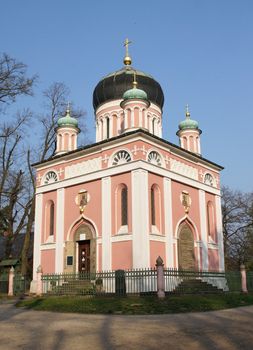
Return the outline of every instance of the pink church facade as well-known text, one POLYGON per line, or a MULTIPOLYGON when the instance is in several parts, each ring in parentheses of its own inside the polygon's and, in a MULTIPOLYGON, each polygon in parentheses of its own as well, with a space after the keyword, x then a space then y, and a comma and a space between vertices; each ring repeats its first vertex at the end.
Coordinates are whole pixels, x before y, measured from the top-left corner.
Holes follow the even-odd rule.
POLYGON ((34 256, 34 281, 36 281, 36 270, 40 265, 44 273, 70 273, 154 267, 157 257, 161 256, 166 267, 204 271, 224 271, 224 261, 220 188, 220 173, 222 167, 200 156, 200 131, 196 122, 191 120, 189 112, 186 113, 186 120, 180 123, 178 132, 180 147, 162 139, 162 119, 163 93, 159 84, 151 77, 133 69, 128 63, 124 68, 100 81, 94 91, 93 100, 96 121, 96 142, 88 146, 77 148, 78 125, 68 110, 66 116, 60 119, 56 130, 57 144, 55 157, 36 165, 37 176, 34 256), (136 84, 131 88, 133 80, 136 84))

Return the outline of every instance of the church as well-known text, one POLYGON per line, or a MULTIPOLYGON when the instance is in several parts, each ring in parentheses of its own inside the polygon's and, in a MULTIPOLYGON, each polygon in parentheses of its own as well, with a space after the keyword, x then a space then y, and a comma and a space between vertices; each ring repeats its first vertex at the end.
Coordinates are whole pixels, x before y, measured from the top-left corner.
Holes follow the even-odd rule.
POLYGON ((79 131, 78 120, 71 116, 69 105, 64 116, 59 116, 56 129, 56 150, 53 157, 41 163, 35 164, 36 174, 36 202, 34 248, 34 283, 38 266, 41 266, 44 274, 107 271, 154 267, 158 256, 163 258, 164 267, 200 271, 224 271, 224 259, 220 188, 220 172, 223 167, 203 157, 201 153, 201 131, 196 120, 192 120, 188 107, 184 120, 180 122, 176 133, 179 140, 179 146, 169 142, 162 137, 164 93, 160 85, 152 76, 134 68, 128 50, 129 41, 125 40, 126 51, 123 68, 108 75, 98 82, 93 93, 93 101, 96 130, 96 142, 85 147, 77 147, 77 140, 79 131))

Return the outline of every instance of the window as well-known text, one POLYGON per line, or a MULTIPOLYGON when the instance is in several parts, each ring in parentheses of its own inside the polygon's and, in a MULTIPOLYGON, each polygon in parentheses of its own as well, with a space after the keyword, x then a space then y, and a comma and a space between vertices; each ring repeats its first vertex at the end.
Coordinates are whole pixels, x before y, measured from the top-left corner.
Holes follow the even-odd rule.
POLYGON ((153 184, 150 190, 150 232, 154 234, 161 234, 162 230, 162 226, 161 209, 162 205, 161 200, 161 193, 158 184, 153 184))
POLYGON ((208 236, 214 241, 216 241, 216 233, 215 224, 214 209, 213 204, 210 200, 207 204, 207 224, 208 236))
POLYGON ((128 224, 128 197, 127 188, 126 186, 122 188, 121 195, 121 225, 123 226, 128 224))
POLYGON ((162 166, 162 161, 161 157, 158 152, 154 151, 151 151, 148 155, 148 162, 149 162, 155 165, 162 166))
POLYGON ((45 176, 44 180, 44 184, 49 184, 57 181, 58 179, 58 178, 57 174, 53 171, 49 171, 45 176))
POLYGON ((108 117, 106 119, 106 138, 109 138, 110 136, 110 121, 108 117))
POLYGON ((49 235, 54 235, 54 203, 52 202, 50 206, 49 227, 49 235))
POLYGON ((155 134, 155 119, 153 119, 152 122, 152 133, 155 134))
POLYGON ((155 207, 155 191, 153 186, 151 189, 151 225, 156 225, 155 207))
POLYGON ((127 151, 123 150, 120 151, 119 150, 113 158, 112 166, 113 165, 118 165, 126 163, 131 161, 131 157, 129 153, 127 151))
POLYGON ((206 184, 212 186, 214 186, 214 182, 213 178, 211 174, 207 173, 206 175, 205 173, 204 182, 206 184))

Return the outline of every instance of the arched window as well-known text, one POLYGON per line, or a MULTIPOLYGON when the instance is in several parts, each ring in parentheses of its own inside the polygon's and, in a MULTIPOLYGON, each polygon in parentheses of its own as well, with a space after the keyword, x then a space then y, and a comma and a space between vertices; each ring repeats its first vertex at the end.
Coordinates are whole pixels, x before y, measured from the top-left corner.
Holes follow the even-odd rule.
POLYGON ((155 190, 153 186, 151 189, 151 225, 156 225, 156 221, 155 208, 155 190))
POLYGON ((159 187, 157 184, 153 184, 150 191, 150 216, 151 232, 154 233, 159 233, 162 231, 161 210, 161 195, 159 187))
POLYGON ((210 238, 214 241, 216 241, 216 231, 215 226, 214 209, 213 204, 210 200, 207 204, 207 229, 209 238, 210 238))
POLYGON ((54 235, 54 204, 55 203, 51 202, 49 210, 49 235, 54 235))
POLYGON ((48 200, 45 205, 44 226, 44 239, 46 243, 48 241, 52 242, 54 238, 55 230, 55 206, 53 201, 52 200, 48 200))
POLYGON ((110 136, 110 121, 108 117, 106 119, 106 138, 109 138, 110 136))
POLYGON ((124 234, 128 233, 129 218, 128 197, 128 187, 123 183, 122 183, 118 185, 117 186, 115 193, 115 226, 115 233, 124 234))
POLYGON ((152 133, 155 134, 155 119, 153 119, 152 122, 152 133))
POLYGON ((210 173, 206 173, 204 179, 204 183, 211 186, 214 186, 214 181, 213 177, 210 173))
POLYGON ((127 188, 128 187, 124 186, 121 191, 121 225, 123 226, 128 224, 128 193, 127 188))

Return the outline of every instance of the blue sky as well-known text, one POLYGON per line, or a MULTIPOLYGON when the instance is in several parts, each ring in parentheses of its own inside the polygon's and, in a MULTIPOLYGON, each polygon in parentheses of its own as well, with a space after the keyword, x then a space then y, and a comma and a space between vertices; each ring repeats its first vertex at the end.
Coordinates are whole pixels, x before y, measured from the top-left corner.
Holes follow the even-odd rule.
MULTIPOLYGON (((95 137, 94 124, 94 112, 92 106, 92 92, 98 81, 105 75, 124 66, 122 60, 124 55, 123 42, 126 37, 130 38, 133 42, 130 49, 134 67, 152 75, 161 83, 165 96, 165 101, 163 117, 163 137, 172 142, 178 144, 176 133, 178 124, 184 117, 185 104, 189 104, 192 118, 197 120, 203 132, 201 140, 203 156, 225 167, 222 176, 222 183, 236 189, 252 191, 253 166, 252 145, 253 83, 253 0, 156 0, 121 1, 51 0, 7 0, 1 0, 1 33, 0 52, 5 52, 28 65, 30 74, 39 74, 35 98, 26 99, 26 104, 34 110, 42 110, 40 92, 56 81, 63 81, 71 89, 71 100, 87 111, 88 135, 89 140, 94 141, 95 137)), ((18 101, 17 105, 25 102, 18 101)))

